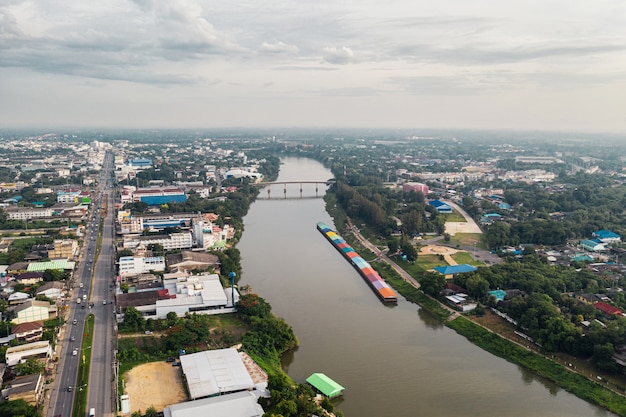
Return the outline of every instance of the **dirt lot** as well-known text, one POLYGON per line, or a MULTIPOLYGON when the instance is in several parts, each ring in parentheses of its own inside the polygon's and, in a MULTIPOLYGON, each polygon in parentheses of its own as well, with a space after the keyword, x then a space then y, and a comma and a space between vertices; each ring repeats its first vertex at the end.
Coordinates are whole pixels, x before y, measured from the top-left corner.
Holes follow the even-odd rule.
POLYGON ((181 367, 174 367, 169 363, 161 361, 140 365, 132 369, 124 375, 124 381, 125 393, 130 396, 130 400, 131 412, 138 411, 145 413, 146 409, 152 406, 159 412, 169 405, 187 401, 187 397, 183 387, 181 371, 181 367))

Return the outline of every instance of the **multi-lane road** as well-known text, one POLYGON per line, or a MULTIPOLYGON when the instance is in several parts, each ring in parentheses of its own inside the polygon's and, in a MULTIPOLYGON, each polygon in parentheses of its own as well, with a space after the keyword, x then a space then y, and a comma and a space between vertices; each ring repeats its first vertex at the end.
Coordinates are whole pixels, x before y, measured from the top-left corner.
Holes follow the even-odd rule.
POLYGON ((69 308, 65 329, 61 331, 57 345, 59 359, 46 415, 48 417, 71 417, 74 399, 74 395, 82 390, 88 390, 87 409, 96 408, 96 417, 113 415, 116 408, 112 367, 114 351, 113 280, 115 255, 113 247, 114 243, 113 204, 107 204, 107 210, 101 226, 100 208, 105 194, 109 203, 114 200, 114 193, 109 187, 112 158, 109 153, 106 158, 97 197, 86 228, 85 241, 79 261, 79 266, 71 282, 70 296, 66 303, 69 308), (91 363, 88 383, 84 386, 76 386, 78 366, 86 349, 91 349, 91 363), (92 344, 89 346, 81 346, 86 318, 90 313, 95 315, 92 344), (95 256, 101 241, 99 256, 95 256))

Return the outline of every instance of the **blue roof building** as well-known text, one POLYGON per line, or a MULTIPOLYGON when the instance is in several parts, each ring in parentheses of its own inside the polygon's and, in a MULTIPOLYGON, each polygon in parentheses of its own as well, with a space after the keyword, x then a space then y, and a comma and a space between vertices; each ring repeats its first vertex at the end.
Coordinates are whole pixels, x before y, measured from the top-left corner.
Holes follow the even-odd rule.
POLYGON ((621 242, 621 236, 611 231, 607 230, 599 230, 593 233, 593 237, 594 237, 605 243, 621 242))
POLYGON ((602 241, 599 239, 595 239, 591 240, 587 239, 582 241, 581 240, 580 245, 583 249, 594 252, 602 251, 607 250, 606 243, 602 241))
POLYGON ((133 159, 128 161, 128 165, 131 167, 135 168, 144 169, 151 168, 152 166, 152 162, 150 159, 142 158, 136 158, 138 159, 133 159))
POLYGON ((185 193, 180 195, 170 195, 148 196, 141 196, 140 201, 145 203, 149 205, 159 205, 166 204, 174 202, 179 203, 188 201, 185 193))
POLYGON ((436 208, 439 213, 452 213, 452 210, 453 211, 451 206, 439 200, 433 200, 429 202, 429 206, 430 205, 436 208))
POLYGON ((461 265, 447 266, 441 266, 432 268, 443 275, 453 275, 457 274, 462 273, 472 272, 477 270, 477 268, 471 265, 467 264, 459 264, 461 265))

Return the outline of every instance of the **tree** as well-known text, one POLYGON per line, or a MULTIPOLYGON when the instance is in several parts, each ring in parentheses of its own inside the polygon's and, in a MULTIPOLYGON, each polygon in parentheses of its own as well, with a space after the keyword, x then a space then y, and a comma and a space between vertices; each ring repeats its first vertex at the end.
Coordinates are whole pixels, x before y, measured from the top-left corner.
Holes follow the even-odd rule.
POLYGON ((45 368, 45 365, 34 358, 27 358, 26 361, 19 363, 15 366, 15 370, 18 375, 28 375, 39 374, 43 372, 45 368))
POLYGON ((158 413, 154 406, 150 406, 146 411, 144 417, 158 417, 158 413))
POLYGON ((489 289, 489 285, 488 281, 483 278, 478 274, 474 274, 467 280, 466 285, 468 292, 473 298, 478 299, 482 299, 486 296, 489 289))
POLYGON ((36 407, 30 405, 25 401, 21 399, 10 401, 4 401, 0 403, 0 417, 39 417, 36 407))
POLYGON ((145 323, 145 318, 141 314, 136 308, 131 306, 126 309, 124 315, 124 319, 123 324, 126 329, 130 331, 139 331, 144 329, 145 323))
POLYGON ((256 294, 246 294, 241 296, 236 305, 237 314, 244 320, 249 322, 252 317, 260 317, 262 318, 269 317, 271 312, 271 306, 261 297, 256 294))
POLYGON ((399 248, 398 241, 394 238, 390 238, 387 242, 388 252, 390 254, 396 254, 399 248))
POLYGON ((442 290, 445 284, 445 277, 438 273, 430 272, 426 272, 422 274, 419 282, 422 290, 425 293, 432 296, 437 296, 442 290))
POLYGON ((406 257, 408 262, 414 262, 416 261, 418 256, 415 248, 405 235, 403 235, 400 242, 400 246, 403 253, 406 257))

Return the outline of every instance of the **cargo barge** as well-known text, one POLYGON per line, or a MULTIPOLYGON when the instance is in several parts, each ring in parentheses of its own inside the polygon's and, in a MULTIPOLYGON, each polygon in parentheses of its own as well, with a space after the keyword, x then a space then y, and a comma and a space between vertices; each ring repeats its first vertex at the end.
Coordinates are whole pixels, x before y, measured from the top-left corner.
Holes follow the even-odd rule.
POLYGON ((397 303, 398 298, 397 294, 380 276, 344 239, 322 222, 317 222, 317 228, 338 251, 343 255, 345 259, 349 261, 370 286, 382 301, 386 303, 397 303))

